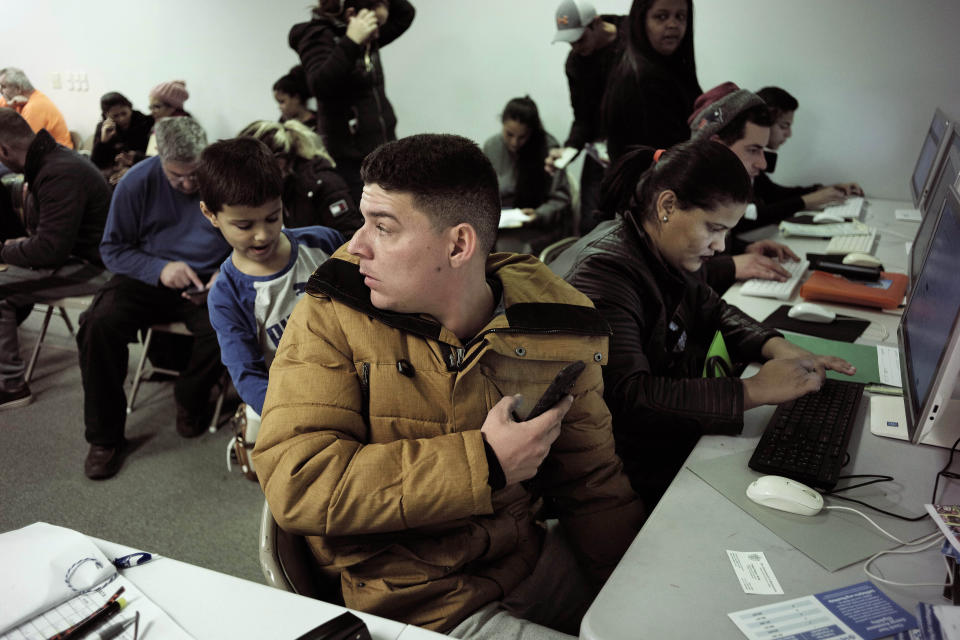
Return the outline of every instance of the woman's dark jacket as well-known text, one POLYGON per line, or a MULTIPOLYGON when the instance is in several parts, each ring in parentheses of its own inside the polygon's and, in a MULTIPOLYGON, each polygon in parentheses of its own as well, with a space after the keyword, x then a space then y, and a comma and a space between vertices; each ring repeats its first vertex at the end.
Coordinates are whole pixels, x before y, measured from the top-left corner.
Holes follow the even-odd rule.
POLYGON ((323 137, 327 148, 336 161, 342 158, 360 160, 376 147, 395 138, 396 117, 386 94, 379 50, 403 34, 413 21, 415 9, 407 0, 389 0, 389 18, 369 47, 356 44, 346 36, 346 23, 322 17, 294 25, 289 34, 288 43, 298 54, 305 70, 310 88, 318 102, 318 130, 323 137))
POLYGON ((735 307, 724 302, 694 274, 683 273, 664 262, 640 225, 629 214, 603 223, 561 255, 550 267, 590 298, 613 329, 609 363, 604 369, 605 399, 612 413, 616 445, 636 491, 652 506, 667 487, 702 434, 738 434, 743 428, 743 386, 738 378, 701 378, 707 351, 717 330, 721 331, 734 362, 760 361, 762 344, 780 333, 766 328, 735 307))
POLYGON ((294 228, 315 225, 323 225, 341 232, 348 239, 364 222, 350 194, 347 184, 325 158, 317 157, 310 160, 296 159, 291 173, 284 178, 282 199, 284 204, 284 225, 289 228, 294 228))
POLYGON ((608 153, 613 163, 631 146, 642 145, 665 149, 690 138, 690 130, 687 119, 692 112, 695 100, 702 92, 696 77, 684 68, 676 56, 665 57, 652 53, 639 59, 640 66, 636 73, 625 75, 622 67, 613 71, 609 79, 603 105, 603 128, 607 138, 608 153))
POLYGON ((108 169, 114 166, 116 156, 122 152, 131 151, 136 153, 134 162, 138 162, 144 158, 154 123, 153 118, 133 109, 131 116, 130 124, 126 130, 117 129, 113 137, 107 142, 101 142, 101 129, 104 121, 99 122, 96 127, 91 158, 92 162, 99 168, 108 169))

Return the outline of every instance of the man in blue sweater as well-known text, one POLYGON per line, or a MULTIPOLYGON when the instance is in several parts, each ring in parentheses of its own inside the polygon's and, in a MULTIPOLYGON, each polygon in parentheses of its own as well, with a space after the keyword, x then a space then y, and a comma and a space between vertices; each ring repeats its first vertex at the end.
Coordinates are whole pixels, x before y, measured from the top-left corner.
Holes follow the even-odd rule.
POLYGON ((202 433, 211 416, 209 394, 223 372, 216 336, 209 322, 204 296, 231 248, 200 212, 196 172, 207 138, 202 128, 190 117, 161 119, 155 127, 159 155, 135 165, 116 186, 100 248, 104 264, 115 275, 98 293, 90 309, 81 316, 77 338, 84 391, 85 438, 91 446, 85 462, 85 474, 93 480, 115 476, 122 463, 126 407, 123 385, 127 373, 128 343, 135 340, 137 331, 159 322, 183 321, 195 336, 190 360, 175 386, 177 432, 188 438, 202 433), (200 290, 200 295, 187 295, 189 289, 200 290))

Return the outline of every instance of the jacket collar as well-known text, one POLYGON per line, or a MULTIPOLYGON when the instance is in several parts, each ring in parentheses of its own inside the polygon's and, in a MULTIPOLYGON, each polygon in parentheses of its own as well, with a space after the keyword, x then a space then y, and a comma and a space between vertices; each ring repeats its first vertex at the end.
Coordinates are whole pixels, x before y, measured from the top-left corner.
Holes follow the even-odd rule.
MULTIPOLYGON (((502 291, 505 313, 493 319, 481 332, 492 330, 539 333, 556 332, 608 336, 611 332, 608 324, 583 296, 557 278, 534 257, 515 254, 492 254, 488 257, 486 272, 494 291, 498 288, 502 291), (582 303, 577 303, 577 298, 582 298, 582 303)), ((444 330, 440 323, 426 315, 401 313, 375 308, 370 301, 370 290, 363 282, 356 259, 342 248, 313 272, 305 291, 311 295, 326 295, 389 326, 439 341, 444 330)))
POLYGON ((36 134, 27 151, 24 167, 24 176, 29 183, 34 181, 42 166, 45 156, 56 149, 58 145, 51 135, 44 129, 40 129, 36 134))

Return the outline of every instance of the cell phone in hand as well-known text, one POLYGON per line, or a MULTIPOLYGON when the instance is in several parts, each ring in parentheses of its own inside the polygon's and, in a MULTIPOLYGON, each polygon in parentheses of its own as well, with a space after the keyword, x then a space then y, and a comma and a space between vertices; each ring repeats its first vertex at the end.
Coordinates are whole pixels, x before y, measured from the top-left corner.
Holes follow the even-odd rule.
POLYGON ((564 170, 575 158, 580 152, 581 150, 569 147, 563 148, 563 150, 559 158, 554 161, 554 167, 558 170, 564 170))
POLYGON ((209 289, 201 287, 191 287, 184 290, 183 293, 190 302, 198 306, 203 306, 206 302, 209 289))
POLYGON ((524 421, 529 421, 555 406, 563 397, 569 394, 578 378, 585 368, 585 363, 581 361, 574 361, 561 369, 524 421))

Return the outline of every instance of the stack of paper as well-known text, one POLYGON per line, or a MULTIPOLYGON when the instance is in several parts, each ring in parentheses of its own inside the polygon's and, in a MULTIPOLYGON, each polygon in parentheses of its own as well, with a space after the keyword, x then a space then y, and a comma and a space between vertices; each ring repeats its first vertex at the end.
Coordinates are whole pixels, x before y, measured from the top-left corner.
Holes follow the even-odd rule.
MULTIPOLYGON (((186 639, 191 637, 131 582, 118 573, 114 566, 89 538, 75 531, 43 523, 36 523, 27 527, 0 535, 0 624, 0 640, 14 640, 50 637, 77 623, 102 606, 122 585, 127 605, 111 621, 118 622, 130 619, 139 611, 141 635, 148 626, 151 636, 159 638, 186 639)), ((133 639, 133 629, 131 625, 118 639, 133 639)))

